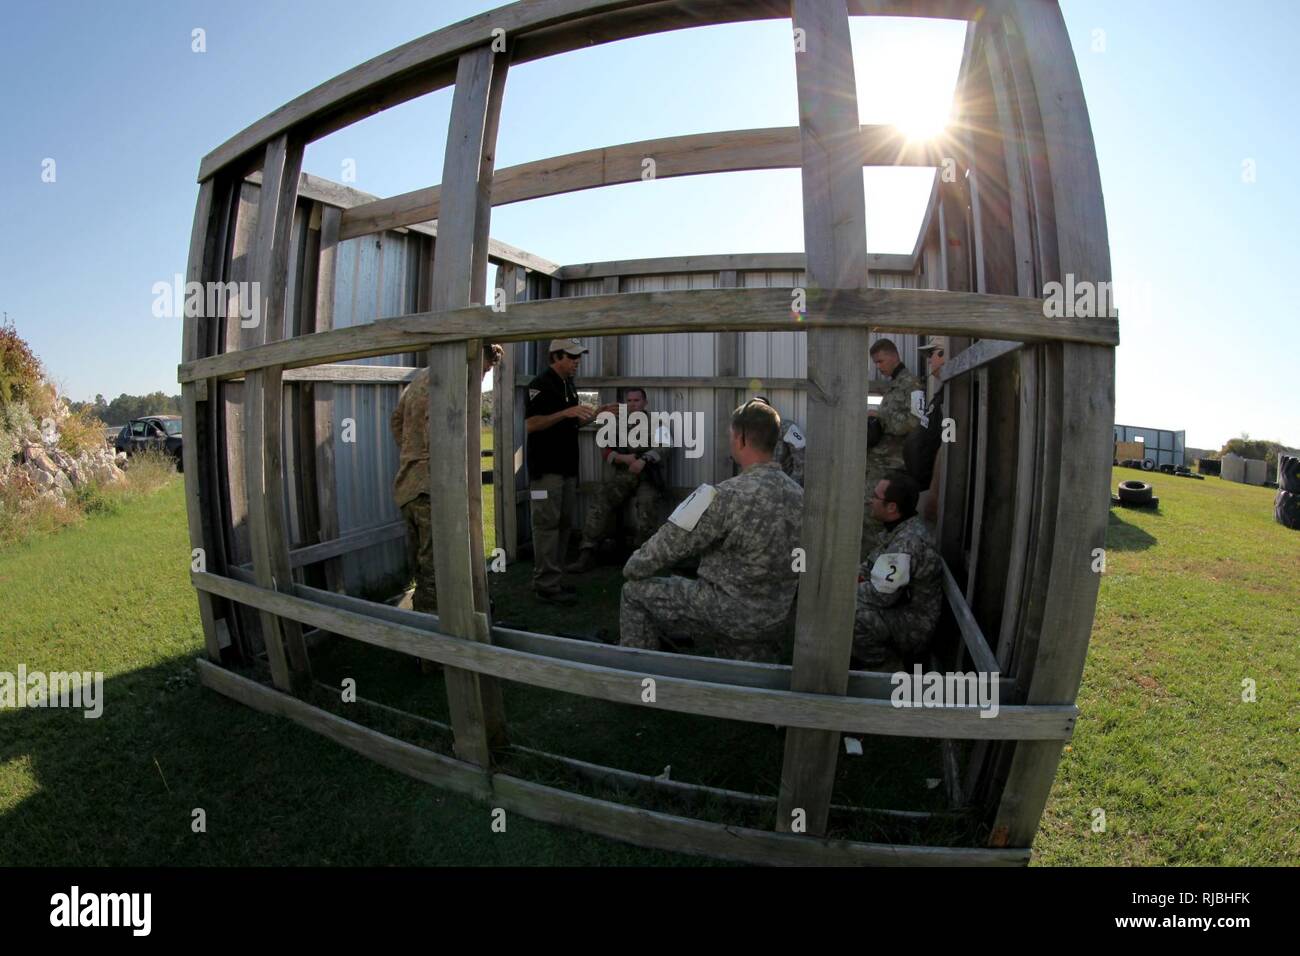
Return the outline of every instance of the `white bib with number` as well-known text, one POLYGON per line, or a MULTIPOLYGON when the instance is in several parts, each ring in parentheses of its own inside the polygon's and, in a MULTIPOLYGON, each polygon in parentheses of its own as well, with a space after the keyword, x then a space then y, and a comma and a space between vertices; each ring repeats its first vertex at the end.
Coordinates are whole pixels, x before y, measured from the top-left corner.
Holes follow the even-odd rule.
POLYGON ((910 583, 910 555, 906 553, 887 553, 879 556, 872 567, 871 576, 872 585, 879 594, 891 594, 910 583))
POLYGON ((914 390, 910 393, 911 403, 911 413, 920 420, 923 427, 928 427, 928 417, 925 410, 926 403, 925 398, 925 392, 921 390, 914 390))
POLYGON ((797 425, 791 424, 786 433, 785 440, 793 449, 803 449, 806 443, 805 438, 797 425))
POLYGON ((700 518, 712 503, 716 494, 716 489, 707 483, 701 485, 685 499, 678 506, 669 517, 670 522, 686 531, 692 531, 696 526, 700 518))

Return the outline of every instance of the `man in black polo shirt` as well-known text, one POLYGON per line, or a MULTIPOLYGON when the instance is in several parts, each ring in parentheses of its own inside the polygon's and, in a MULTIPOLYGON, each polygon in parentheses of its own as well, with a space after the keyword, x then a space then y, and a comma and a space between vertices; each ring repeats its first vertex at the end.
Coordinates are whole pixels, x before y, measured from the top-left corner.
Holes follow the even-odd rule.
POLYGON ((589 351, 574 338, 551 340, 548 350, 550 367, 528 384, 525 411, 525 424, 527 436, 527 466, 530 484, 534 560, 533 589, 538 598, 549 603, 572 605, 577 601, 574 589, 562 586, 562 570, 575 502, 579 464, 578 428, 595 418, 596 411, 580 404, 573 378, 582 354, 589 351))

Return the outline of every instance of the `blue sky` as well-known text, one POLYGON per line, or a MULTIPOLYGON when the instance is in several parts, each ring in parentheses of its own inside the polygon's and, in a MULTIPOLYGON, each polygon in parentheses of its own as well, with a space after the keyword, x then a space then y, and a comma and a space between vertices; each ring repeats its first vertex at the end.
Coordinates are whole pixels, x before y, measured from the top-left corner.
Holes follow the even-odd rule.
MULTIPOLYGON (((319 82, 417 36, 498 4, 468 0, 374 2, 38 2, 9 0, 0 41, 0 305, 72 398, 176 390, 180 322, 152 316, 152 285, 185 269, 199 158, 242 128, 319 82), (206 32, 206 53, 191 51, 191 30, 206 32), (44 159, 55 159, 55 182, 41 182, 44 159)), ((1297 303, 1287 281, 1300 274, 1300 254, 1291 232, 1300 218, 1300 194, 1289 181, 1300 144, 1294 97, 1300 76, 1291 45, 1300 32, 1300 5, 1280 0, 1237 7, 1226 17, 1216 3, 1069 1, 1062 3, 1083 79, 1103 177, 1123 342, 1117 358, 1117 421, 1186 431, 1189 446, 1216 447, 1241 432, 1300 446, 1300 412, 1295 401, 1297 303), (1242 181, 1246 160, 1254 163, 1255 182, 1242 181)), ((797 116, 788 24, 765 22, 684 31, 596 47, 511 69, 497 154, 499 167, 590 147, 693 132, 796 124, 797 116)), ((798 174, 774 171, 638 183, 496 208, 492 235, 560 263, 645 256, 803 249, 798 174)), ((890 122, 914 116, 951 92, 964 26, 955 22, 854 18, 862 122, 890 122)), ((355 161, 357 187, 383 196, 439 181, 451 92, 444 89, 311 144, 305 170, 337 181, 345 160, 355 161)), ((923 171, 883 170, 866 174, 868 241, 872 252, 910 251, 929 180, 923 171)))

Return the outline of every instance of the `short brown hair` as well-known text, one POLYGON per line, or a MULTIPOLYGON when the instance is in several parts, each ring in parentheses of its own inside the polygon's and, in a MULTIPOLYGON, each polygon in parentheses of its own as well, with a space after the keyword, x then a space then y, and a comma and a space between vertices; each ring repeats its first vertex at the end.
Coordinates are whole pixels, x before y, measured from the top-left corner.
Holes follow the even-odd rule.
POLYGON ((878 340, 869 347, 869 355, 874 356, 880 352, 886 352, 898 356, 899 352, 894 342, 886 337, 878 340))
POLYGON ((731 428, 734 433, 742 437, 747 445, 752 445, 765 452, 772 453, 780 439, 781 429, 781 420, 778 412, 764 400, 753 399, 736 408, 731 417, 731 428))
POLYGON ((915 479, 905 471, 897 470, 891 470, 884 477, 888 484, 882 500, 888 503, 892 502, 897 506, 901 516, 909 517, 915 514, 920 492, 919 486, 915 479))

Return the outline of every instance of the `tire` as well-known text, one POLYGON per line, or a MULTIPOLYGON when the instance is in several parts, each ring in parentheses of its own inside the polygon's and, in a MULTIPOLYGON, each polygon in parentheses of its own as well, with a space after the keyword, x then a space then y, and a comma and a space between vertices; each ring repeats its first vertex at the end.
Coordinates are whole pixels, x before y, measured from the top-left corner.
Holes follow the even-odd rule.
POLYGON ((1155 470, 1155 462, 1150 459, 1143 459, 1140 466, 1143 471, 1151 471, 1155 470))
POLYGON ((1127 480, 1120 483, 1118 487, 1118 497, 1122 503, 1139 505, 1148 503, 1152 498, 1152 486, 1148 483, 1136 480, 1127 480))
POLYGON ((1279 490, 1276 495, 1274 508, 1276 521, 1289 529, 1300 530, 1300 495, 1284 490, 1279 490))

